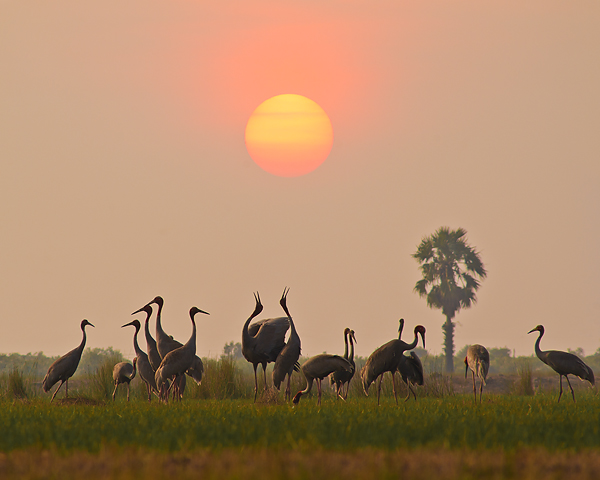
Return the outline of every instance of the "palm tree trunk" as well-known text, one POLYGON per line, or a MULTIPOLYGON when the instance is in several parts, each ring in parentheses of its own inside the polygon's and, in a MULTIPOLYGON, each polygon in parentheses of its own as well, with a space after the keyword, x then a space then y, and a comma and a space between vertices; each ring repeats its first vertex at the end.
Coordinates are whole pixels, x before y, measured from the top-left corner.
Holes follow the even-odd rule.
POLYGON ((454 351, 454 331, 455 325, 452 321, 452 319, 450 316, 446 316, 446 321, 443 325, 444 339, 445 367, 446 373, 451 374, 454 372, 454 365, 453 361, 454 351))

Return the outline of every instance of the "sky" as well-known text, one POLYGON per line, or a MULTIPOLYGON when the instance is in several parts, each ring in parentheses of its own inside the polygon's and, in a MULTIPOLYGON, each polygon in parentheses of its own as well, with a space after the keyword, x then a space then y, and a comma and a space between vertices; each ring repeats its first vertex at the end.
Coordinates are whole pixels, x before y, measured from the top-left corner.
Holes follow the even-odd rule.
POLYGON ((278 301, 285 286, 289 287, 288 304, 302 342, 302 354, 342 353, 344 327, 356 330, 356 354, 365 356, 397 335, 398 319, 404 317, 409 334, 417 323, 427 327, 426 346, 431 354, 442 354, 442 315, 412 291, 421 274, 412 256, 421 239, 442 226, 466 229, 468 242, 478 250, 488 272, 473 307, 456 315, 455 347, 476 343, 531 355, 536 336, 526 333, 538 324, 546 326, 542 349, 583 348, 588 355, 600 348, 600 28, 600 3, 593 1, 335 1, 108 1, 100 2, 3 0, 0 4, 0 226, 0 352, 63 354, 80 344, 80 320, 89 319, 88 348, 116 348, 132 359, 132 328, 121 329, 135 311, 159 294, 164 297, 163 328, 184 343, 192 332, 188 311, 194 305, 211 313, 198 318, 197 354, 219 356, 226 342, 241 341, 242 326, 254 308, 253 292, 259 291, 265 308, 259 319, 284 315, 278 301), (266 173, 251 160, 244 143, 244 128, 254 109, 266 99, 285 92, 303 95, 318 103, 329 115, 335 136, 330 156, 318 169, 302 177, 285 178, 266 173))

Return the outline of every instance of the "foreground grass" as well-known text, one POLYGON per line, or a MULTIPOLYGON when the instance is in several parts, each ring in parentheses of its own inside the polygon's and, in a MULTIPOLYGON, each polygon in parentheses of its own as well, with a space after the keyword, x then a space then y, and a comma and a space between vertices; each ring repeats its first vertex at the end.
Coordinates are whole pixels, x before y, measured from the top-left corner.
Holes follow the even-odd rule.
POLYGON ((314 398, 303 399, 298 407, 282 404, 254 404, 247 400, 203 401, 187 400, 178 404, 165 405, 154 402, 108 403, 94 406, 50 404, 46 401, 4 403, 0 411, 0 452, 28 449, 49 449, 63 454, 75 451, 98 453, 106 449, 138 448, 161 452, 187 452, 202 449, 217 451, 240 448, 309 451, 314 449, 344 452, 373 449, 390 452, 398 449, 495 450, 510 452, 525 448, 541 448, 548 451, 568 450, 574 452, 600 447, 600 399, 593 394, 581 395, 576 405, 569 399, 557 404, 554 396, 519 397, 515 396, 491 397, 481 405, 475 406, 470 396, 457 396, 440 399, 426 398, 397 405, 387 397, 378 408, 373 398, 352 399, 346 403, 327 398, 319 409, 314 398))
POLYGON ((205 449, 192 452, 162 453, 141 449, 104 449, 97 454, 78 452, 57 456, 56 452, 31 450, 0 454, 0 475, 4 480, 46 478, 66 480, 83 478, 87 480, 172 479, 275 479, 329 479, 389 479, 408 478, 412 480, 505 479, 537 480, 542 479, 596 479, 600 470, 600 453, 596 451, 551 453, 538 449, 526 449, 518 452, 428 449, 386 451, 367 449, 350 453, 321 450, 296 450, 264 449, 227 449, 215 451, 205 449))

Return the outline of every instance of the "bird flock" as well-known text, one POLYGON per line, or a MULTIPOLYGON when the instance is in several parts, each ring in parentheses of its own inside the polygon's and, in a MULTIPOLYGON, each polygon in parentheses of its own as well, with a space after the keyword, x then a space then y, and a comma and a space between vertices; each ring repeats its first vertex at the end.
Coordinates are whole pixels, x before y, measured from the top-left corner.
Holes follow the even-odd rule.
MULTIPOLYGON (((259 292, 254 293, 255 308, 242 327, 242 355, 254 368, 254 402, 258 394, 258 366, 262 365, 264 390, 268 390, 266 369, 269 363, 274 363, 272 378, 273 385, 279 391, 285 382, 284 398, 298 404, 302 396, 310 393, 315 379, 318 393, 317 404, 321 402, 323 380, 328 377, 337 397, 343 400, 347 400, 350 382, 355 375, 354 346, 357 342, 354 330, 347 328, 343 331, 345 347, 343 356, 325 353, 313 356, 300 365, 301 340, 287 305, 289 288, 286 287, 279 302, 286 316, 259 320, 251 323, 263 310, 259 292), (290 382, 293 372, 299 372, 306 380, 306 387, 291 397, 290 382)), ((204 371, 202 360, 196 354, 196 314, 210 314, 194 306, 188 311, 193 331, 184 345, 163 331, 161 318, 164 300, 158 296, 131 314, 145 313, 144 330, 147 352, 143 351, 138 342, 141 323, 136 319, 121 327, 135 327, 133 338, 135 357, 132 362, 118 362, 113 369, 114 390, 112 396, 115 401, 118 385, 126 385, 129 402, 129 385, 137 373, 146 386, 149 403, 154 395, 164 402, 181 400, 185 391, 187 375, 200 385, 204 371), (149 322, 153 312, 152 304, 157 307, 155 338, 150 333, 149 322)), ((380 404, 381 384, 385 372, 391 373, 394 398, 398 404, 395 373, 399 373, 407 388, 406 402, 412 394, 417 399, 413 386, 425 384, 422 362, 414 351, 420 335, 424 349, 426 329, 421 325, 414 326, 414 340, 409 344, 401 340, 405 319, 399 319, 398 338, 390 340, 371 353, 360 373, 360 380, 367 397, 372 383, 377 382, 377 404, 380 404)), ((595 385, 593 370, 574 354, 555 350, 544 351, 540 350, 540 342, 545 330, 541 324, 527 333, 540 332, 534 346, 537 357, 559 374, 559 403, 562 395, 562 376, 566 378, 574 402, 575 396, 568 375, 574 375, 595 385)), ((43 391, 48 392, 56 383, 61 382, 52 395, 51 403, 64 383, 65 397, 68 398, 68 380, 77 370, 86 341, 86 326, 95 327, 85 318, 80 325, 83 335, 80 345, 52 363, 42 382, 43 391)), ((472 373, 474 399, 477 404, 476 377, 479 381, 479 402, 480 404, 490 365, 489 351, 483 346, 476 344, 468 347, 465 359, 465 380, 470 369, 472 373)))

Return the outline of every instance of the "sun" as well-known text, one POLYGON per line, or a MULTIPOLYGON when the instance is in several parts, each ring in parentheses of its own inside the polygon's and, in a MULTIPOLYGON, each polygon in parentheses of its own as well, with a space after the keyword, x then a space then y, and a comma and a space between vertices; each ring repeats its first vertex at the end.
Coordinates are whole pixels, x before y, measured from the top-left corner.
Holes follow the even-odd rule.
POLYGON ((300 176, 313 171, 323 163, 330 153, 333 143, 333 131, 330 119, 325 112, 318 104, 306 97, 295 94, 284 94, 269 98, 256 108, 248 120, 245 131, 245 141, 247 149, 254 162, 264 170, 277 176, 288 177, 300 176))

